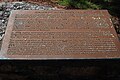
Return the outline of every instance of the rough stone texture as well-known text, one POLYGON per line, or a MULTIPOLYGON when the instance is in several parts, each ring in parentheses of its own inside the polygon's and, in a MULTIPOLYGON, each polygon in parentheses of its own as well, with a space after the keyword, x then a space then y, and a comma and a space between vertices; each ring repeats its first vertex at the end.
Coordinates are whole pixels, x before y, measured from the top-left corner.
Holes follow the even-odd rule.
POLYGON ((1 56, 6 59, 6 58, 21 59, 25 58, 26 59, 69 59, 90 58, 119 58, 120 56, 120 46, 118 38, 114 28, 113 27, 112 22, 110 18, 110 16, 107 11, 103 10, 99 11, 100 10, 64 10, 44 11, 24 11, 20 10, 22 11, 13 11, 8 24, 7 32, 4 39, 1 52, 1 56))

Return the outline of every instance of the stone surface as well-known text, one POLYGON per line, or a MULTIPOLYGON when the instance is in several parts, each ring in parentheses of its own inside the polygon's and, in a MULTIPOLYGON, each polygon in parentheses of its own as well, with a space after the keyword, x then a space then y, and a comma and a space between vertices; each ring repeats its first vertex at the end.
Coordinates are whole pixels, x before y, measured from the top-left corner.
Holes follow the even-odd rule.
POLYGON ((119 58, 120 56, 120 46, 118 38, 114 28, 111 21, 110 16, 106 10, 64 10, 44 11, 38 11, 34 10, 24 11, 20 10, 22 11, 13 11, 8 23, 7 30, 3 43, 1 53, 1 58, 6 59, 6 58, 15 59, 73 59, 94 58, 119 58))

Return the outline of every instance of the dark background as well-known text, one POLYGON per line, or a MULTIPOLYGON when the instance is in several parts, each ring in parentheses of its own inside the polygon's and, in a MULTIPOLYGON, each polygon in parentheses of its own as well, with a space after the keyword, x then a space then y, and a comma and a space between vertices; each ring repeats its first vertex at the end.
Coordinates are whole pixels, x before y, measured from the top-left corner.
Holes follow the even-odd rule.
POLYGON ((0 80, 120 80, 120 60, 118 59, 86 59, 83 59, 79 60, 1 60, 0 63, 0 80))

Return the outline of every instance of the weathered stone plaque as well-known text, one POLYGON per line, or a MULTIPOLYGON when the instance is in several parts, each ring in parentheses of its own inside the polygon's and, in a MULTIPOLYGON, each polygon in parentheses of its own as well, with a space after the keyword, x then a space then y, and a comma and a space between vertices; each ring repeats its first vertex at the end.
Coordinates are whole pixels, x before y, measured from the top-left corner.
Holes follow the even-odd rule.
POLYGON ((82 59, 111 58, 119 58, 120 56, 120 43, 119 41, 111 20, 108 11, 104 10, 64 10, 44 11, 38 11, 34 10, 28 11, 24 11, 20 10, 22 11, 13 11, 10 17, 7 28, 6 32, 2 45, 1 53, 0 54, 1 58, 16 59, 82 59))

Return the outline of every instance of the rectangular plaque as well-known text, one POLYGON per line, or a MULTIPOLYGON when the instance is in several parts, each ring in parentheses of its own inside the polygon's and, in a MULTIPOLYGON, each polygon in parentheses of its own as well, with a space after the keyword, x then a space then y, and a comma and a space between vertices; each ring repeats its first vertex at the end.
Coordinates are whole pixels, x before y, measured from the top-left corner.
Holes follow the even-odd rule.
POLYGON ((4 39, 2 45, 2 47, 0 55, 1 58, 10 59, 92 59, 101 58, 99 59, 106 58, 120 58, 120 43, 119 41, 116 33, 109 15, 108 11, 104 10, 51 10, 47 11, 27 10, 29 11, 19 10, 20 11, 15 10, 17 11, 12 11, 12 13, 10 17, 4 39))

